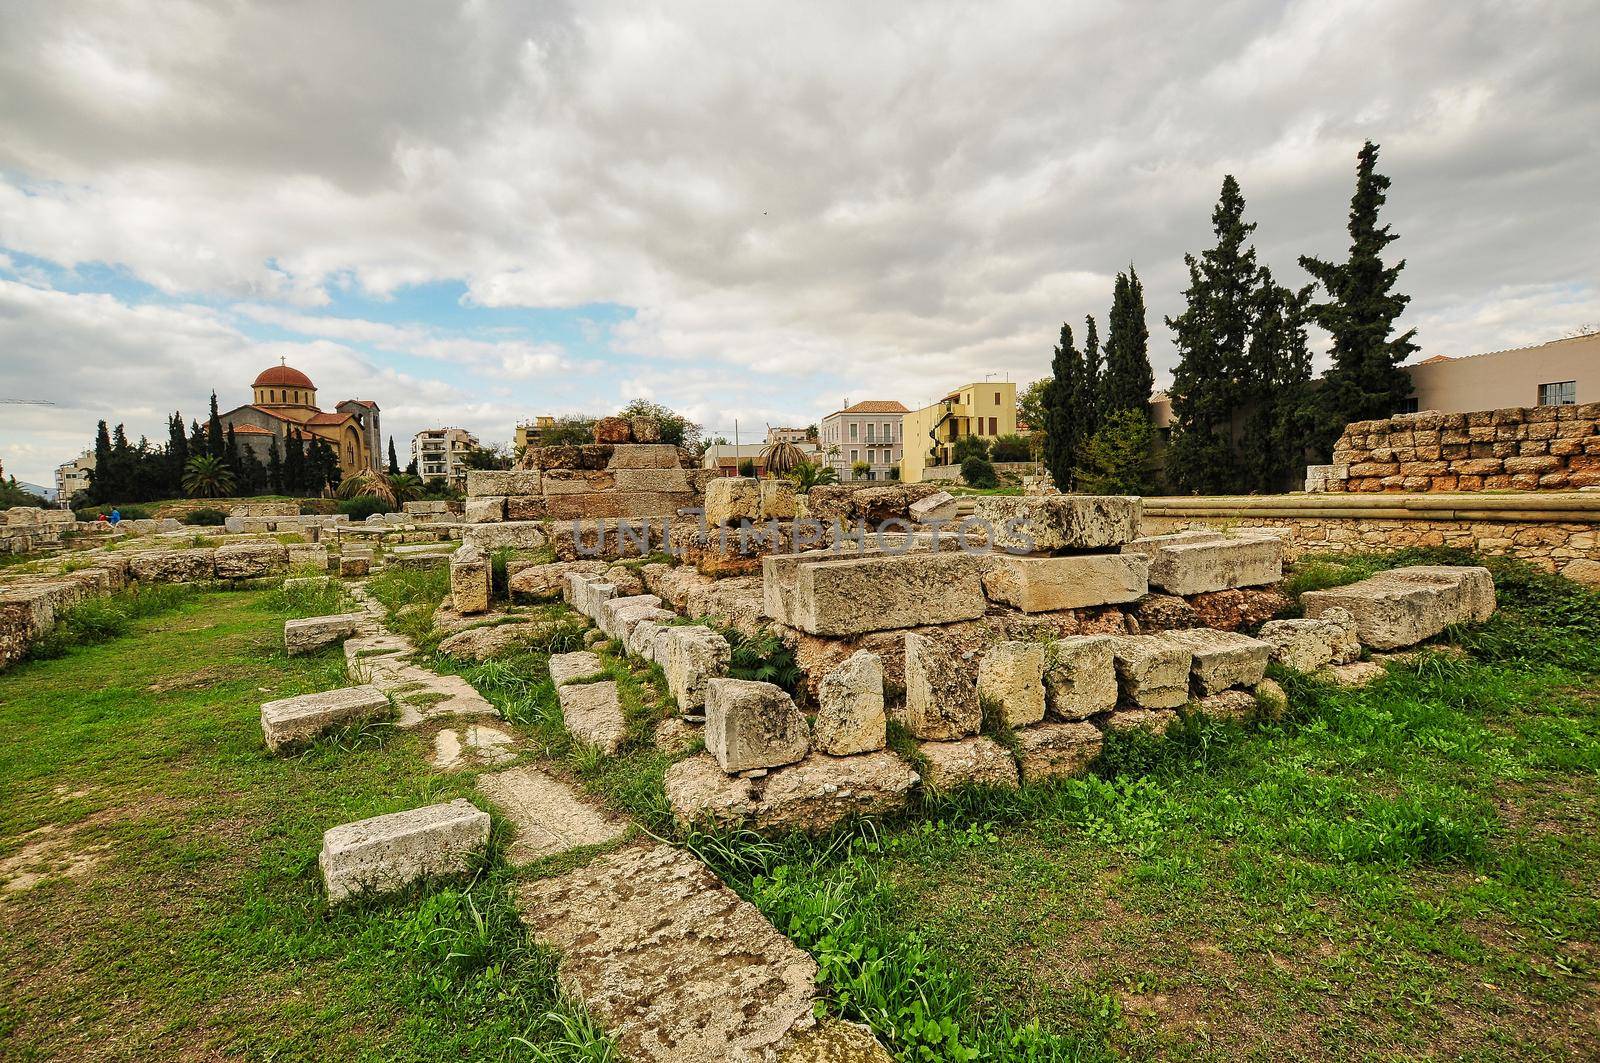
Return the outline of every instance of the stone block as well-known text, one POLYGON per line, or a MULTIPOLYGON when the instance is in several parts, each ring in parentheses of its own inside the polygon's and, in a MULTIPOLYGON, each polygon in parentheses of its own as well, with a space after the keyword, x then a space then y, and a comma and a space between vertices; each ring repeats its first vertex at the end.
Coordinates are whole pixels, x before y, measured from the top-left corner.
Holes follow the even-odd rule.
POLYGON ((1255 714, 1257 707, 1256 697, 1251 690, 1229 689, 1199 698, 1192 704, 1198 711, 1212 718, 1237 722, 1247 721, 1255 714))
POLYGON ((338 574, 343 578, 357 578, 369 575, 373 563, 371 553, 353 554, 345 553, 340 556, 338 562, 338 574))
POLYGON ((466 873, 487 844, 491 825, 490 816, 463 798, 446 803, 385 815, 339 826, 325 832, 319 863, 330 903, 337 903, 355 894, 393 892, 430 875, 466 873))
POLYGON ((837 667, 822 677, 818 685, 818 711, 814 722, 812 744, 819 751, 838 757, 882 749, 886 742, 886 716, 882 660, 877 655, 865 650, 858 650, 837 667))
POLYGON ((1300 671, 1311 672, 1329 664, 1345 664, 1360 658, 1361 647, 1354 619, 1346 609, 1335 607, 1324 610, 1319 617, 1268 621, 1260 630, 1260 639, 1269 644, 1273 660, 1300 671))
POLYGON ((1050 643, 1047 648, 1044 675, 1048 711, 1053 718, 1070 721, 1081 720, 1114 707, 1117 701, 1118 688, 1114 654, 1114 637, 1107 635, 1082 635, 1068 637, 1050 643))
POLYGON ((682 468, 682 456, 676 445, 656 443, 641 443, 632 445, 618 446, 613 448, 604 467, 614 470, 633 469, 650 469, 665 470, 682 468))
POLYGON ((254 579, 283 573, 288 567, 288 552, 283 544, 275 542, 241 542, 222 545, 216 549, 214 563, 216 576, 220 579, 254 579))
POLYGON ((662 667, 670 691, 682 711, 690 713, 704 705, 707 681, 726 673, 732 650, 723 636, 705 626, 673 626, 662 629, 656 641, 657 663, 662 667))
POLYGON ((513 496, 506 499, 505 514, 507 522, 542 521, 550 515, 550 501, 542 496, 513 496))
POLYGON ((1048 646, 1040 642, 1003 641, 991 645, 980 661, 977 688, 980 704, 991 703, 998 711, 1006 726, 1017 727, 1039 722, 1045 716, 1045 697, 1044 674, 1048 646))
POLYGON ((476 543, 466 542, 450 557, 450 583, 453 606, 457 612, 467 615, 485 612, 489 609, 492 578, 490 558, 476 543))
POLYGON ((588 651, 577 651, 552 655, 549 660, 548 669, 554 686, 559 688, 580 680, 588 679, 604 674, 603 660, 596 654, 588 651))
POLYGON ((364 613, 347 613, 287 620, 284 626, 284 642, 286 655, 296 655, 311 653, 355 635, 368 620, 364 613))
POLYGON ((978 736, 956 741, 918 743, 918 751, 923 761, 922 778, 925 785, 934 791, 945 792, 964 786, 977 786, 1015 789, 1018 785, 1018 769, 1016 759, 1008 749, 987 736, 978 736))
POLYGON ((993 545, 999 549, 1022 552, 1105 549, 1128 542, 1137 536, 1142 500, 1130 496, 1050 495, 1046 496, 993 496, 976 498, 976 515, 988 524, 993 545))
POLYGON ((487 551, 503 548, 536 550, 546 546, 547 538, 543 523, 537 520, 473 525, 464 530, 464 541, 473 543, 487 551))
POLYGON ((971 620, 983 616, 987 609, 981 577, 982 558, 954 552, 890 554, 849 558, 800 565, 795 574, 791 624, 811 634, 837 636, 971 620))
POLYGON ((308 694, 264 703, 259 710, 265 744, 270 752, 276 752, 311 741, 327 731, 350 724, 385 718, 391 714, 392 706, 383 692, 372 686, 363 685, 308 694))
POLYGON ((851 817, 882 815, 902 810, 920 777, 906 762, 886 750, 836 758, 816 752, 797 763, 773 770, 760 784, 751 824, 758 831, 781 834, 796 831, 812 834, 824 833, 851 817))
POLYGON ((667 769, 664 779, 664 790, 675 819, 684 825, 701 824, 732 826, 740 824, 753 815, 757 800, 755 780, 739 775, 729 776, 709 753, 702 752, 677 761, 667 769))
POLYGON ((1192 652, 1191 683, 1198 697, 1237 687, 1252 687, 1261 681, 1273 649, 1270 643, 1235 632, 1201 628, 1167 631, 1163 637, 1187 645, 1192 652))
POLYGON ((1169 593, 1183 596, 1278 582, 1282 577, 1283 542, 1279 537, 1250 535, 1203 540, 1172 541, 1155 545, 1131 543, 1123 547, 1123 553, 1138 553, 1149 557, 1149 583, 1169 593))
POLYGON ((667 493, 688 494, 691 490, 688 472, 680 467, 665 469, 618 469, 613 473, 617 490, 626 492, 667 493))
POLYGON ((599 418, 594 424, 594 441, 599 444, 626 444, 632 442, 632 429, 629 419, 611 416, 599 418))
POLYGON ((629 419, 631 438, 638 444, 649 444, 657 442, 661 437, 661 424, 656 418, 647 416, 637 416, 629 419))
POLYGON ((1169 709, 1125 708, 1108 713, 1100 721, 1102 728, 1105 732, 1126 732, 1136 730, 1142 730, 1158 735, 1164 735, 1170 726, 1179 719, 1176 711, 1169 709))
POLYGON ((288 568, 292 570, 312 570, 327 573, 330 555, 326 546, 315 544, 290 544, 286 546, 288 568))
POLYGON ((467 471, 466 492, 469 500, 478 498, 537 495, 543 492, 541 471, 535 469, 518 469, 514 470, 471 470, 467 471))
POLYGON ((1027 613, 1083 608, 1137 601, 1148 593, 1148 559, 1132 554, 1110 554, 1051 557, 1024 557, 995 553, 983 558, 983 587, 990 600, 1011 606, 1027 613))
MULTIPOLYGON (((646 617, 640 610, 661 611, 662 599, 653 593, 614 597, 601 604, 594 619, 597 625, 610 638, 625 640, 628 632, 631 628, 628 617, 632 616, 633 622, 646 617)), ((661 619, 668 619, 675 615, 669 612, 661 619)))
POLYGON ((156 551, 137 554, 129 562, 129 577, 144 583, 176 583, 205 581, 215 578, 215 551, 211 549, 190 549, 173 551, 156 551))
POLYGON ((1021 729, 1016 732, 1018 745, 1017 756, 1022 782, 1034 783, 1055 778, 1078 775, 1099 755, 1103 744, 1103 735, 1099 729, 1087 722, 1066 722, 1062 723, 1045 723, 1021 729))
POLYGON ((499 523, 505 521, 507 497, 503 496, 489 496, 478 498, 469 498, 464 504, 463 522, 469 524, 499 523))
POLYGON ((1358 583, 1322 591, 1307 591, 1301 598, 1307 617, 1316 618, 1333 608, 1344 608, 1354 618, 1361 643, 1376 649, 1392 649, 1413 645, 1442 632, 1449 624, 1484 621, 1494 613, 1495 596, 1492 578, 1486 568, 1471 566, 1414 566, 1381 572, 1358 583))
POLYGON ((960 500, 946 491, 939 491, 912 503, 909 508, 909 516, 912 521, 919 523, 926 523, 934 521, 950 521, 956 518, 959 512, 960 500))
POLYGON ((514 825, 515 835, 506 853, 513 866, 524 866, 534 861, 582 847, 606 844, 623 836, 627 824, 585 803, 570 786, 534 768, 517 767, 479 777, 476 788, 494 803, 514 825))
POLYGON ((597 574, 604 571, 607 566, 603 561, 558 562, 537 564, 513 561, 508 563, 508 591, 513 598, 520 599, 545 600, 562 596, 566 583, 567 572, 597 574))
POLYGON ((597 748, 609 755, 619 750, 625 737, 626 729, 616 681, 607 680, 584 683, 571 683, 557 688, 558 700, 566 729, 578 741, 597 748))
POLYGON ((793 763, 803 758, 809 750, 809 730, 805 719, 787 692, 771 683, 718 677, 709 679, 706 686, 704 736, 707 749, 725 772, 735 773, 793 763))
POLYGON ((906 700, 902 720, 908 731, 917 738, 932 740, 953 740, 979 733, 983 721, 975 683, 949 648, 934 639, 914 633, 905 635, 905 672, 906 700))
POLYGON ((1187 704, 1193 653, 1188 646, 1163 635, 1114 636, 1112 649, 1122 696, 1135 705, 1146 708, 1174 708, 1187 704))

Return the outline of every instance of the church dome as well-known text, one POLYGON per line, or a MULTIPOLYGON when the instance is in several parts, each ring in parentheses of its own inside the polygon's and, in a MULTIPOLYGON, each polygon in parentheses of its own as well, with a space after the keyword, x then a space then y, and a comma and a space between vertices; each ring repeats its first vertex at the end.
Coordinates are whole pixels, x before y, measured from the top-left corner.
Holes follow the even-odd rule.
POLYGON ((296 388, 314 390, 315 387, 310 378, 300 371, 284 364, 266 369, 254 380, 253 387, 296 388))

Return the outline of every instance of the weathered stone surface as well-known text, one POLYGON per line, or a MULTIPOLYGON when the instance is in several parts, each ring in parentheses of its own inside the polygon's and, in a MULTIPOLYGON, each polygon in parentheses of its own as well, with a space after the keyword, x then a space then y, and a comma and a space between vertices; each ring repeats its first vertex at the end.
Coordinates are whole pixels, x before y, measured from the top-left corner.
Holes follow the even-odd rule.
POLYGON ((1495 596, 1492 578, 1486 568, 1472 566, 1416 566, 1383 571, 1357 583, 1329 590, 1304 592, 1301 600, 1308 617, 1317 618, 1332 608, 1346 608, 1354 619, 1361 643, 1377 649, 1390 649, 1413 645, 1442 632, 1450 624, 1485 621, 1495 610, 1495 596))
POLYGON ((860 649, 823 677, 818 686, 818 711, 813 727, 813 746, 820 751, 831 755, 842 756, 882 749, 886 742, 886 717, 882 660, 877 655, 860 649))
POLYGON ((523 866, 533 861, 581 847, 604 844, 623 837, 627 824, 586 803, 570 786, 531 767, 518 767, 478 777, 477 787, 515 826, 515 837, 507 852, 513 866, 523 866))
POLYGON ((833 484, 814 487, 807 493, 807 504, 811 517, 825 523, 836 521, 849 524, 859 521, 875 529, 883 522, 894 518, 910 519, 910 505, 941 490, 937 486, 929 484, 833 484))
POLYGON ((464 504, 463 522, 468 524, 497 523, 506 520, 506 505, 507 499, 503 496, 491 496, 479 498, 468 498, 464 504))
POLYGON ((609 467, 621 448, 610 444, 591 443, 591 444, 554 446, 530 448, 525 455, 522 463, 524 467, 544 470, 569 469, 601 470, 609 467))
POLYGON ((309 570, 326 573, 328 569, 329 552, 327 547, 319 544, 311 544, 291 543, 286 546, 288 568, 292 571, 302 571, 309 570))
POLYGON ((1329 664, 1343 664, 1359 659, 1361 649, 1354 618, 1343 608, 1334 607, 1324 610, 1320 617, 1269 621, 1260 629, 1260 638, 1271 646, 1272 659, 1297 670, 1310 672, 1329 664))
POLYGON ((368 622, 365 613, 345 613, 326 616, 287 620, 284 626, 284 641, 285 651, 289 656, 310 653, 341 641, 354 635, 368 622))
POLYGON ((1218 719, 1240 722, 1246 721, 1256 712, 1257 702, 1254 693, 1248 690, 1229 689, 1199 698, 1193 704, 1201 712, 1208 716, 1218 719))
POLYGON ((721 477, 708 482, 705 489, 705 518, 708 525, 734 527, 742 521, 757 522, 771 519, 780 520, 794 519, 796 512, 795 484, 787 480, 761 480, 751 477, 721 477))
POLYGON ((490 560, 482 548, 471 542, 467 542, 457 549, 450 559, 450 580, 452 599, 456 611, 463 614, 471 614, 485 612, 489 609, 492 577, 490 560))
POLYGON ((757 830, 775 833, 794 831, 823 833, 854 816, 880 815, 902 809, 920 777, 907 763, 886 750, 845 757, 834 757, 815 752, 798 763, 776 769, 758 782, 759 797, 753 813, 752 826, 757 830))
POLYGON ((932 740, 953 740, 978 733, 983 721, 975 683, 948 649, 929 637, 909 632, 905 637, 905 676, 906 698, 902 721, 910 733, 918 738, 932 740))
POLYGON ((1273 647, 1270 643, 1235 632, 1221 631, 1204 628, 1194 628, 1163 633, 1165 638, 1187 645, 1192 652, 1191 679, 1196 694, 1202 696, 1212 694, 1234 687, 1252 687, 1263 679, 1273 647))
POLYGON ((1015 788, 1018 784, 1018 769, 1016 759, 1008 749, 986 736, 978 736, 952 742, 919 742, 918 751, 923 759, 922 778, 925 785, 936 791, 947 791, 964 786, 978 786, 1015 788))
POLYGON ((1016 727, 1039 722, 1045 717, 1044 673, 1047 655, 1047 645, 1039 642, 1003 641, 991 646, 980 661, 977 682, 977 688, 980 704, 988 702, 997 707, 1006 726, 1016 727))
POLYGON ((506 522, 518 522, 541 521, 550 516, 551 503, 543 496, 512 496, 506 499, 505 514, 506 522))
POLYGON ((1119 732, 1137 730, 1144 730, 1159 735, 1164 734, 1169 727, 1178 720, 1178 715, 1174 710, 1162 709, 1128 708, 1114 711, 1106 715, 1101 721, 1103 729, 1108 732, 1119 732))
POLYGON ((129 575, 135 580, 147 583, 175 583, 205 581, 215 577, 215 551, 211 549, 191 549, 187 550, 143 552, 134 556, 129 561, 129 575))
POLYGON ((1121 692, 1128 701, 1143 708, 1173 708, 1187 704, 1192 653, 1187 645, 1169 638, 1170 632, 1157 635, 1117 636, 1112 647, 1121 692))
POLYGON ((664 845, 640 845, 604 855, 579 869, 526 884, 518 891, 519 909, 532 934, 560 955, 559 980, 616 1040, 621 1056, 639 1063, 754 1063, 793 1029, 811 1025, 816 967, 812 959, 769 924, 756 908, 729 890, 692 854, 664 845))
POLYGON ((1229 537, 1201 538, 1192 536, 1156 543, 1149 539, 1136 541, 1122 547, 1125 554, 1141 554, 1150 558, 1149 581, 1151 585, 1176 595, 1191 595, 1241 587, 1275 583, 1282 578, 1283 542, 1277 535, 1251 535, 1229 537))
POLYGON ((1072 721, 1085 719, 1115 706, 1118 694, 1117 676, 1114 657, 1114 638, 1108 635, 1078 635, 1054 641, 1047 646, 1044 677, 1049 713, 1053 718, 1072 721))
POLYGON ((319 863, 330 904, 362 892, 382 893, 396 890, 427 876, 466 872, 475 856, 486 847, 490 828, 490 816, 463 798, 449 802, 371 818, 335 827, 325 833, 319 863))
POLYGON ((455 770, 468 767, 487 766, 498 766, 515 759, 513 735, 489 725, 473 724, 465 727, 463 731, 447 727, 435 733, 433 749, 429 759, 433 766, 441 770, 455 770))
POLYGON ((754 780, 727 774, 710 753, 700 753, 678 761, 670 766, 665 773, 664 787, 667 798, 677 820, 682 824, 738 825, 753 815, 757 799, 754 780))
POLYGON ((810 1028, 793 1032, 778 1048, 775 1063, 894 1063, 894 1058, 876 1039, 868 1027, 825 1016, 810 1028))
POLYGON ((1020 729, 1016 733, 1018 741, 1018 761, 1022 780, 1027 783, 1080 774, 1099 754, 1103 743, 1103 734, 1090 723, 1067 722, 1063 723, 1046 723, 1020 729))
POLYGON ((1382 678, 1388 673, 1383 665, 1374 661, 1357 661, 1345 664, 1327 666, 1319 672, 1339 685, 1348 687, 1365 686, 1382 678))
POLYGON ((392 708, 388 699, 381 691, 371 686, 356 686, 296 696, 264 703, 260 710, 263 735, 268 751, 275 752, 311 741, 328 730, 354 723, 383 718, 391 714, 392 708))
POLYGON ((726 639, 715 631, 702 626, 673 626, 662 629, 656 640, 656 662, 661 665, 671 693, 682 711, 689 712, 702 706, 705 701, 705 691, 707 680, 726 673, 732 651, 726 639))
POLYGON ((679 717, 671 717, 657 723, 652 732, 652 746, 672 757, 689 752, 701 738, 701 729, 679 717))
POLYGON ((637 444, 614 447, 602 467, 615 470, 628 469, 673 469, 682 468, 682 456, 676 445, 641 442, 637 444))
POLYGON ((537 550, 545 546, 547 541, 544 522, 536 520, 475 524, 465 529, 465 541, 475 544, 487 551, 502 548, 537 550))
POLYGON ((706 687, 704 736, 706 747, 725 772, 732 773, 779 766, 801 760, 810 749, 807 722, 787 692, 771 683, 719 677, 709 679, 706 687))
POLYGON ((954 551, 846 558, 800 565, 795 574, 791 624, 811 634, 838 636, 974 619, 983 615, 987 607, 981 579, 981 559, 954 551))
POLYGON ((661 622, 645 618, 633 626, 626 639, 624 649, 628 656, 652 662, 657 661, 657 639, 664 626, 661 622))
POLYGON ((908 513, 910 520, 919 523, 953 520, 958 514, 961 501, 946 491, 939 491, 911 503, 908 513))
POLYGON ((513 598, 543 600, 561 596, 565 588, 566 574, 572 572, 595 574, 602 572, 608 567, 606 562, 595 560, 564 562, 518 566, 513 563, 508 566, 508 591, 513 598))
POLYGON ((467 493, 469 500, 490 497, 501 497, 538 495, 542 493, 541 474, 538 470, 468 470, 467 475, 467 493))
POLYGON ((552 623, 544 621, 529 621, 498 624, 466 628, 441 640, 438 649, 444 655, 472 661, 485 661, 548 639, 555 627, 552 623))
POLYGON ((616 681, 607 680, 584 683, 571 683, 558 687, 557 694, 566 729, 579 741, 598 748, 609 755, 617 752, 625 737, 626 729, 616 681))
POLYGON ((1600 561, 1585 559, 1578 559, 1567 562, 1561 569, 1561 576, 1592 588, 1600 588, 1600 561))
POLYGON ((1289 710, 1289 702, 1285 691, 1275 680, 1265 679, 1254 690, 1260 712, 1269 719, 1281 719, 1289 710))
POLYGON ((1148 593, 1147 573, 1148 561, 1144 557, 1130 554, 1107 554, 1054 557, 1023 557, 995 553, 984 559, 983 585, 989 599, 1031 613, 1082 608, 1136 601, 1148 593))
POLYGON ((659 440, 661 436, 661 424, 656 418, 647 416, 630 417, 630 430, 632 439, 638 444, 651 444, 659 440))
POLYGON ((662 599, 652 594, 637 594, 624 597, 620 596, 606 601, 600 608, 596 623, 609 637, 625 640, 633 624, 643 619, 671 619, 675 614, 661 609, 662 599))
POLYGON ((282 573, 288 568, 288 551, 283 544, 275 542, 240 542, 226 544, 217 548, 214 557, 214 569, 218 579, 254 579, 282 573))
POLYGON ((1126 543, 1137 535, 1141 509, 1140 498, 1129 496, 1047 495, 1043 496, 996 496, 977 498, 976 514, 992 528, 992 542, 997 548, 1022 552, 1101 549, 1126 543))
POLYGON ((599 444, 629 444, 632 439, 632 430, 629 420, 621 417, 601 417, 594 424, 594 441, 599 444))
POLYGON ((346 552, 341 554, 338 561, 338 573, 343 578, 358 578, 367 576, 373 568, 373 559, 370 551, 366 553, 352 553, 346 552))

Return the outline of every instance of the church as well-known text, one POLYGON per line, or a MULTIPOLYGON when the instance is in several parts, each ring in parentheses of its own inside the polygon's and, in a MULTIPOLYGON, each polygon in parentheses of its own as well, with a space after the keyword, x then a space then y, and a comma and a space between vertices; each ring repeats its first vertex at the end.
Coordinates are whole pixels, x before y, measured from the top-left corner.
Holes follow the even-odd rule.
POLYGON ((253 383, 253 402, 218 415, 225 432, 231 426, 239 446, 247 447, 260 462, 267 463, 272 442, 276 441, 280 456, 286 452, 288 438, 297 438, 309 442, 318 438, 330 444, 338 457, 342 475, 378 468, 382 451, 378 404, 370 400, 348 399, 340 401, 330 413, 317 407, 315 386, 307 375, 283 363, 260 373, 253 383))

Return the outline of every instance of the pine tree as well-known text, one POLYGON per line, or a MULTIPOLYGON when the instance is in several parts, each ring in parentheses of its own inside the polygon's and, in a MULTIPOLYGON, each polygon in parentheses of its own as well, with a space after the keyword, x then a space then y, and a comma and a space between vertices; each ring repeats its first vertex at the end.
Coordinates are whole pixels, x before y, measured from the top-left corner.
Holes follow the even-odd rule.
POLYGON ((1072 489, 1079 449, 1085 438, 1081 416, 1085 392, 1084 362, 1081 355, 1074 346, 1070 326, 1063 323, 1053 357, 1051 381, 1047 390, 1044 456, 1044 463, 1059 490, 1068 491, 1072 489))
POLYGON ((1148 416, 1148 404, 1153 388, 1153 374, 1148 357, 1148 335, 1142 286, 1131 264, 1127 274, 1119 273, 1115 283, 1113 303, 1108 324, 1100 415, 1103 419, 1120 410, 1136 410, 1148 416))
POLYGON ((398 475, 400 471, 398 463, 395 445, 393 436, 390 435, 388 445, 388 464, 387 471, 388 475, 393 476, 398 475))
POLYGON ((1399 237, 1377 222, 1391 179, 1374 171, 1379 147, 1367 140, 1358 155, 1357 181, 1347 224, 1351 242, 1347 261, 1338 265, 1305 255, 1299 262, 1326 290, 1328 301, 1311 306, 1311 318, 1333 336, 1332 363, 1318 396, 1318 422, 1313 443, 1325 457, 1344 425, 1352 421, 1387 417, 1399 411, 1404 400, 1413 393, 1411 378, 1399 365, 1419 348, 1412 342, 1416 330, 1391 338, 1397 320, 1409 302, 1409 297, 1393 291, 1406 260, 1386 268, 1381 257, 1384 248, 1399 237))
POLYGON ((175 411, 169 421, 169 439, 167 449, 167 470, 165 478, 165 492, 168 497, 177 497, 182 495, 182 478, 189 456, 189 446, 180 411, 175 411))
POLYGON ((111 439, 106 421, 100 420, 98 424, 94 449, 95 465, 91 473, 91 494, 96 503, 103 503, 113 500, 115 485, 115 470, 113 466, 111 439))
POLYGON ((1085 341, 1083 351, 1084 368, 1083 409, 1083 435, 1086 440, 1098 430, 1101 418, 1102 392, 1102 358, 1096 321, 1092 315, 1085 315, 1085 341))
POLYGON ((225 459, 225 445, 219 413, 216 393, 213 391, 210 398, 210 410, 207 431, 207 452, 211 456, 225 459))
POLYGON ((267 465, 267 485, 269 492, 275 495, 285 494, 284 470, 282 457, 276 436, 270 440, 267 465))

